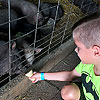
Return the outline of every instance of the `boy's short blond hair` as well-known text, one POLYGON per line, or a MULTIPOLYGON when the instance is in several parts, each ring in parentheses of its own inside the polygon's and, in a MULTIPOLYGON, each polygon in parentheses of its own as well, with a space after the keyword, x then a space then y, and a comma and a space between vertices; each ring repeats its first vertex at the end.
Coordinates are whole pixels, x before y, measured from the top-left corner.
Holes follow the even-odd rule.
POLYGON ((90 48, 91 46, 96 45, 100 46, 100 18, 92 20, 91 20, 87 22, 83 23, 75 28, 73 31, 73 38, 78 40, 78 41, 83 43, 86 47, 86 48, 90 48))

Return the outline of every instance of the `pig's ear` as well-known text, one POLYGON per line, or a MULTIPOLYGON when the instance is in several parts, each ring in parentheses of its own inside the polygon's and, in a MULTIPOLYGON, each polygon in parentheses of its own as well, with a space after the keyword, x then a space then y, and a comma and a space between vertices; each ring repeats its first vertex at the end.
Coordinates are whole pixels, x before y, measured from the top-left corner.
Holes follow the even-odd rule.
POLYGON ((16 42, 14 40, 12 43, 12 47, 11 45, 12 49, 12 50, 16 48, 16 42))
POLYGON ((36 54, 40 53, 43 49, 44 48, 35 48, 35 50, 36 54))

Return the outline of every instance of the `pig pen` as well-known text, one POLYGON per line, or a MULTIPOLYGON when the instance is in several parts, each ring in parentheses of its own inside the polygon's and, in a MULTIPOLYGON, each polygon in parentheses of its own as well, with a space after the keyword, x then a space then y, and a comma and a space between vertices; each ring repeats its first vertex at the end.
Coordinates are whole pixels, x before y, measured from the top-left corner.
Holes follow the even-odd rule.
POLYGON ((26 0, 28 1, 20 0, 21 1, 15 0, 0 0, 0 9, 1 7, 0 16, 0 47, 0 55, 0 87, 0 100, 14 100, 16 97, 25 92, 32 83, 25 77, 25 73, 32 69, 33 71, 42 72, 42 71, 46 72, 50 70, 73 51, 75 47, 75 45, 72 38, 72 28, 73 24, 83 17, 95 12, 99 10, 99 6, 100 2, 99 0, 80 0, 80 2, 72 0, 26 0), (24 8, 26 7, 27 9, 24 8))

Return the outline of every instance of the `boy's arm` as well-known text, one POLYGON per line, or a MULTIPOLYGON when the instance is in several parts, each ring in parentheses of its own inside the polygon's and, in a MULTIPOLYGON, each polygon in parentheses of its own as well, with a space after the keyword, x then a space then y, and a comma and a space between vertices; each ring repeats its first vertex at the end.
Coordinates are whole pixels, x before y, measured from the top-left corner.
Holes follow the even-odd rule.
POLYGON ((51 80, 64 81, 72 81, 74 78, 81 77, 81 73, 80 75, 75 69, 72 71, 65 71, 52 73, 44 73, 44 76, 45 80, 51 80))
MULTIPOLYGON (((44 73, 44 76, 45 80, 49 80, 62 81, 72 81, 74 78, 79 77, 82 75, 78 73, 77 72, 75 69, 72 71, 68 71, 56 72, 48 73, 44 73)), ((40 73, 38 73, 34 74, 31 78, 28 78, 34 83, 41 80, 40 73), (32 79, 35 78, 35 79, 33 82, 32 79)))

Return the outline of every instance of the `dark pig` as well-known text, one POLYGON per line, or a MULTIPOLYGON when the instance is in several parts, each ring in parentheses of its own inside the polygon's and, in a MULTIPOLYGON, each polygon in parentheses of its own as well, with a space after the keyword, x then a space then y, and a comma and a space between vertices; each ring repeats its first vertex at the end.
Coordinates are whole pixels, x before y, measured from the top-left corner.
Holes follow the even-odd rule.
MULTIPOLYGON (((0 75, 3 75, 8 73, 9 71, 9 47, 7 43, 8 42, 2 41, 0 41, 0 75)), ((11 70, 11 75, 18 74, 22 73, 21 69, 22 67, 21 63, 20 65, 18 65, 20 62, 20 57, 18 53, 17 55, 16 44, 17 43, 13 42, 11 50, 11 55, 12 53, 11 58, 11 67, 10 72, 11 70)))
MULTIPOLYGON (((8 14, 8 9, 7 8, 0 8, 0 32, 5 32, 5 33, 8 33, 9 32, 9 16, 8 16, 9 14, 8 14)), ((11 23, 10 23, 10 29, 11 29, 11 31, 14 31, 15 28, 17 24, 17 21, 15 19, 17 19, 18 18, 17 13, 14 10, 11 9, 10 11, 10 20, 11 20, 11 23), (15 21, 14 21, 15 20, 15 21)))
POLYGON ((27 65, 31 66, 32 65, 35 58, 35 54, 36 55, 41 52, 42 48, 35 48, 32 46, 30 45, 32 44, 30 44, 26 41, 23 39, 19 39, 15 42, 17 42, 17 49, 18 47, 20 51, 23 51, 19 53, 23 54, 21 55, 23 56, 24 55, 23 59, 27 62, 25 62, 26 64, 27 65))
POLYGON ((55 20, 51 18, 50 17, 46 24, 40 27, 38 31, 39 31, 40 34, 41 32, 42 36, 40 37, 44 36, 43 37, 51 33, 52 33, 54 25, 54 22, 55 20))
MULTIPOLYGON (((24 16, 28 16, 26 18, 28 22, 29 23, 35 25, 36 23, 38 10, 36 5, 28 1, 24 0, 10 0, 11 4, 11 8, 15 10, 19 15, 23 17, 24 16)), ((43 17, 41 13, 39 11, 38 21, 38 25, 42 25, 43 23, 44 18, 43 17)), ((7 7, 8 5, 8 0, 1 0, 1 3, 2 5, 7 7)))
MULTIPOLYGON (((44 17, 46 17, 50 18, 55 19, 57 9, 57 5, 59 4, 55 3, 51 3, 44 2, 40 3, 40 9, 42 14, 43 12, 44 17)), ((61 5, 59 5, 58 12, 57 11, 57 16, 56 20, 58 20, 64 15, 64 11, 61 5)))
POLYGON ((45 19, 45 22, 44 22, 45 24, 39 28, 39 33, 41 33, 43 38, 45 36, 49 34, 53 31, 54 23, 55 21, 58 22, 64 14, 64 11, 61 5, 58 6, 58 4, 57 3, 47 3, 47 2, 42 2, 40 3, 40 10, 43 15, 45 19), (58 6, 58 11, 57 11, 57 6, 58 6), (56 13, 57 13, 57 16, 56 16, 56 13), (55 17, 56 17, 56 20, 55 20, 55 17))

